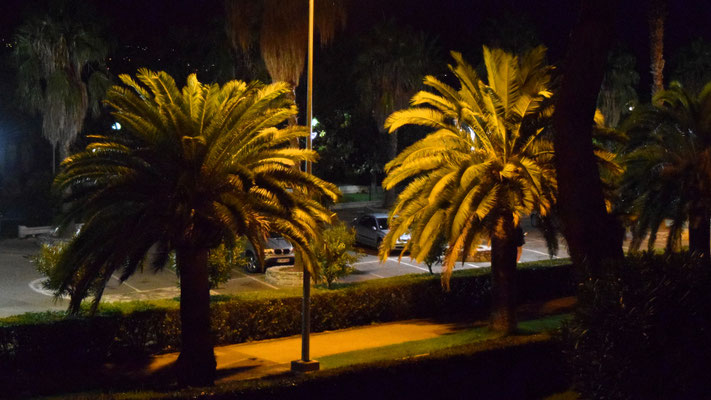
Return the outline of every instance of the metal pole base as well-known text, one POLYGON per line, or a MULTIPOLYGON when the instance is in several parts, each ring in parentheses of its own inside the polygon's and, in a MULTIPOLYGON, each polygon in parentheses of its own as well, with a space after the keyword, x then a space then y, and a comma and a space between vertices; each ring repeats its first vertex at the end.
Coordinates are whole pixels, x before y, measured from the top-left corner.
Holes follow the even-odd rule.
POLYGON ((291 371, 298 373, 304 373, 316 371, 320 370, 320 363, 316 360, 311 360, 307 361, 301 360, 296 360, 291 362, 291 371))

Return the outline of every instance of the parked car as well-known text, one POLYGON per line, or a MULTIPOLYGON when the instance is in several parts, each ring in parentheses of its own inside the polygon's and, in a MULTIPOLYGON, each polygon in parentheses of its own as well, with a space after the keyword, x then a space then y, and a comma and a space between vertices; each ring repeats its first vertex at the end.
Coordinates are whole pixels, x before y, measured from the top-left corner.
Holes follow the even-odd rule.
POLYGON ((264 246, 264 263, 260 264, 256 251, 250 242, 247 242, 246 249, 244 255, 248 262, 246 268, 248 272, 255 273, 263 273, 269 267, 277 265, 294 265, 295 259, 293 246, 287 239, 275 234, 270 234, 264 246))
MULTIPOLYGON (((355 218, 351 223, 356 232, 356 242, 361 245, 379 248, 381 242, 389 230, 388 223, 388 215, 385 213, 368 213, 355 218)), ((406 233, 399 237, 395 245, 394 249, 401 250, 410 239, 410 234, 406 233)))

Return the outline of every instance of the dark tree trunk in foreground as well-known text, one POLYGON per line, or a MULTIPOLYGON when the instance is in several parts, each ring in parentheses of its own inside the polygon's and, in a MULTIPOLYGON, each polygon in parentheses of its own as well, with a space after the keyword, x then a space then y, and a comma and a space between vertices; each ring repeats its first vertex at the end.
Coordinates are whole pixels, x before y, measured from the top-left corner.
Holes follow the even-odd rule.
POLYGON ((571 35, 553 120, 559 197, 558 202, 563 225, 563 232, 566 239, 571 257, 575 265, 582 266, 585 261, 592 272, 597 271, 605 260, 621 259, 624 255, 621 246, 622 231, 619 221, 607 214, 605 206, 599 172, 593 153, 592 136, 593 119, 598 96, 614 31, 615 0, 583 0, 580 18, 571 35))
POLYGON ((491 238, 491 264, 492 294, 492 309, 490 329, 494 331, 509 334, 514 332, 517 326, 516 311, 516 268, 517 248, 515 240, 515 228, 512 214, 498 217, 495 229, 491 238))
POLYGON ((178 382, 180 386, 206 386, 214 384, 216 364, 210 327, 209 286, 207 263, 208 250, 204 248, 181 248, 176 251, 177 261, 180 271, 180 282, 181 292, 180 305, 181 327, 181 351, 176 365, 178 382))
POLYGON ((693 253, 699 254, 706 263, 709 263, 711 259, 711 227, 709 211, 702 207, 693 209, 689 211, 689 250, 693 253))

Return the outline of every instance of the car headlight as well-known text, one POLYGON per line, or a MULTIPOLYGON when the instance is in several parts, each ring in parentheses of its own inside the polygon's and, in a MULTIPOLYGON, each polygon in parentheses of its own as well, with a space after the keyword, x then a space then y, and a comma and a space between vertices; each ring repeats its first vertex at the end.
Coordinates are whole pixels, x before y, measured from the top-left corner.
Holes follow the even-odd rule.
POLYGON ((264 254, 267 255, 273 255, 274 253, 274 249, 268 248, 264 250, 264 254))

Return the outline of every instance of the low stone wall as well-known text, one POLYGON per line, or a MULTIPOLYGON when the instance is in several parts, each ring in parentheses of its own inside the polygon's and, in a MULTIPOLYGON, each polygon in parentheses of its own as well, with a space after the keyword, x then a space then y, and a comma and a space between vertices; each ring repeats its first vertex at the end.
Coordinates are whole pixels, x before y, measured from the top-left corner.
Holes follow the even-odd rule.
POLYGON ((339 190, 344 194, 357 193, 368 193, 369 189, 369 186, 357 185, 341 185, 337 187, 339 188, 339 190))
POLYGON ((266 282, 277 286, 298 287, 302 286, 303 278, 303 272, 299 271, 294 271, 294 266, 279 266, 267 268, 265 275, 266 282))

